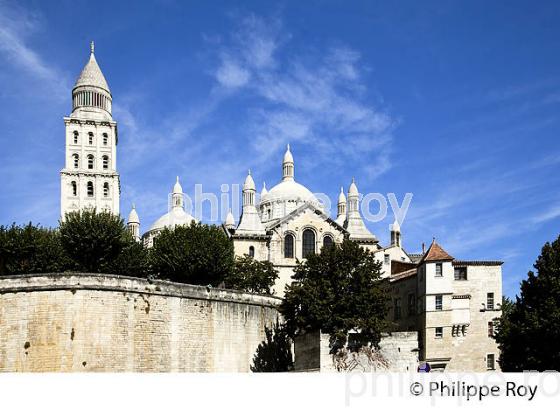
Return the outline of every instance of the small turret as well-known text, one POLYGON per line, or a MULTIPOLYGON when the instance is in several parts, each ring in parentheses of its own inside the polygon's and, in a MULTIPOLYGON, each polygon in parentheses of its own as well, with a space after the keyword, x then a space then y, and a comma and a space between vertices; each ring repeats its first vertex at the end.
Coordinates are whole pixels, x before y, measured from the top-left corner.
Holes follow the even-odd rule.
POLYGON ((127 226, 130 232, 134 239, 138 242, 140 241, 140 222, 139 217, 136 211, 135 206, 136 205, 132 204, 132 208, 130 212, 128 217, 127 226))
POLYGON ((287 148, 287 149, 284 155, 282 167, 282 180, 293 180, 294 178, 294 160, 290 150, 290 146, 288 143, 287 148))

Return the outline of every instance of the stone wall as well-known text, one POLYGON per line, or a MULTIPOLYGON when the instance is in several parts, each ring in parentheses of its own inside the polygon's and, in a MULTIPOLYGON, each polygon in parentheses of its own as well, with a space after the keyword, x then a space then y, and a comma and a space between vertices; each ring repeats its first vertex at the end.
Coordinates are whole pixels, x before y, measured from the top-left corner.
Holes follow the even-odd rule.
POLYGON ((346 368, 342 371, 391 372, 417 372, 418 363, 418 337, 416 332, 394 332, 390 334, 384 334, 379 344, 379 361, 362 353, 349 353, 343 358, 336 359, 330 354, 329 335, 318 332, 311 332, 296 337, 294 345, 295 371, 336 372, 341 365, 346 368))
POLYGON ((51 371, 168 372, 172 371, 191 372, 248 372, 258 344, 265 338, 264 327, 273 323, 278 317, 277 308, 281 299, 233 291, 107 275, 83 274, 45 274, 4 277, 0 278, 0 371, 51 371))

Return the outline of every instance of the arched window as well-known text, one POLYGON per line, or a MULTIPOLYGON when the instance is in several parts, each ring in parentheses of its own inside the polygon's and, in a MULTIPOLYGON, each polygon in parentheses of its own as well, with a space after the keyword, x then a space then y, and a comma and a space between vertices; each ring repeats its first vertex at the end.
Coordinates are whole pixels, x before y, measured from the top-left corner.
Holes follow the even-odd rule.
POLYGON ((333 244, 333 240, 331 236, 327 235, 325 235, 323 239, 323 248, 331 247, 333 244))
POLYGON ((74 144, 78 144, 79 140, 79 135, 78 131, 74 131, 73 136, 73 142, 74 144))
POLYGON ((103 145, 106 145, 104 146, 108 145, 108 137, 107 133, 103 133, 103 145))
POLYGON ((76 181, 72 181, 71 184, 72 190, 72 194, 73 196, 77 196, 77 185, 76 181))
POLYGON ((77 154, 73 154, 73 160, 74 168, 79 168, 79 155, 77 154))
POLYGON ((90 132, 88 134, 89 141, 89 145, 93 145, 93 134, 94 133, 90 132))
POLYGON ((93 182, 89 181, 88 183, 87 181, 87 196, 89 197, 93 197, 94 195, 94 187, 93 182))
POLYGON ((315 253, 315 234, 313 230, 309 229, 305 229, 303 232, 302 251, 302 257, 305 258, 309 255, 315 253))
POLYGON ((254 246, 250 246, 249 249, 249 256, 252 258, 254 258, 255 254, 255 250, 254 246))
POLYGON ((87 159, 88 169, 94 169, 94 158, 91 154, 87 156, 87 159))
POLYGON ((106 155, 102 157, 103 169, 105 169, 105 170, 109 168, 109 160, 108 155, 107 157, 106 155))
POLYGON ((108 197, 109 195, 109 185, 106 181, 103 186, 103 193, 104 197, 108 197))
POLYGON ((284 257, 287 258, 294 258, 294 236, 291 234, 287 234, 284 239, 284 257))

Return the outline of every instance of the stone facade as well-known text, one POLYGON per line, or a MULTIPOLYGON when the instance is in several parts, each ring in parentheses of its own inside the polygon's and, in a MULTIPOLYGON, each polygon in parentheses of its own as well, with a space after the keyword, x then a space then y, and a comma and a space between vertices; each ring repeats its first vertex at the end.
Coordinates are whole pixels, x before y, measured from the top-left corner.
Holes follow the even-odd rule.
POLYGON ((461 261, 453 259, 440 259, 432 260, 424 258, 410 269, 404 263, 399 271, 393 272, 390 278, 392 300, 389 320, 394 322, 398 330, 417 330, 419 335, 420 361, 429 363, 434 371, 474 371, 499 370, 497 361, 499 353, 496 341, 492 338, 495 320, 500 317, 502 288, 501 261, 461 261))
POLYGON ((112 97, 107 83, 95 59, 93 43, 92 42, 90 58, 77 80, 72 91, 72 111, 69 117, 64 117, 65 129, 65 164, 60 173, 61 183, 61 218, 64 219, 66 213, 90 208, 119 214, 120 192, 120 179, 117 169, 117 145, 118 141, 117 124, 112 117, 112 97))
POLYGON ((54 274, 50 275, 30 275, 0 278, 0 371, 19 372, 63 372, 86 371, 113 372, 248 372, 258 345, 265 339, 264 327, 274 323, 278 318, 277 307, 280 302, 278 298, 225 290, 105 275, 81 274, 54 274))
POLYGON ((299 335, 294 342, 295 371, 335 372, 343 370, 337 368, 343 365, 344 371, 389 372, 416 372, 418 367, 418 338, 416 332, 397 332, 383 335, 379 345, 379 352, 382 358, 378 363, 362 353, 349 353, 344 359, 336 359, 330 352, 329 335, 318 332, 314 332, 299 335))

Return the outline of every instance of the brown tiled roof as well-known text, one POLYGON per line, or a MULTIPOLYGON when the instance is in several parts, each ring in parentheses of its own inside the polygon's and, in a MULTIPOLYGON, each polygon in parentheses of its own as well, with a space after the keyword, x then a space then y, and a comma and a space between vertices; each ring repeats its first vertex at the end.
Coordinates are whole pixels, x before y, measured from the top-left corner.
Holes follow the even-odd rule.
POLYGON ((394 282, 399 280, 408 278, 413 276, 416 275, 417 271, 417 270, 415 267, 414 269, 410 269, 406 271, 393 275, 391 275, 390 280, 390 282, 394 282))
POLYGON ((434 240, 427 251, 422 260, 422 262, 439 261, 447 261, 455 259, 450 255, 434 240))
POLYGON ((391 275, 394 275, 402 272, 416 267, 417 265, 416 263, 393 260, 391 263, 391 275))

